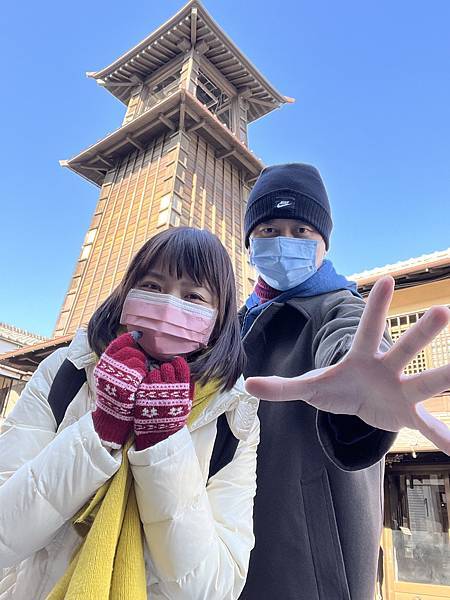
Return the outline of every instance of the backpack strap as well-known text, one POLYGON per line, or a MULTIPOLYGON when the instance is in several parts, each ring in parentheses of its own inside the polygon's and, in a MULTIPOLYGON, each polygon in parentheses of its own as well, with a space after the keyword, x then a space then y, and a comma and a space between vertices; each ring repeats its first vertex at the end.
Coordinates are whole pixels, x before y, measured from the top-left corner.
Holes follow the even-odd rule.
POLYGON ((85 369, 77 369, 73 363, 69 359, 65 359, 58 370, 51 386, 48 398, 48 402, 52 411, 58 428, 64 417, 67 408, 79 391, 87 379, 86 373, 85 369))
POLYGON ((233 460, 237 447, 239 443, 239 439, 235 437, 231 430, 225 412, 217 418, 217 431, 211 458, 208 479, 212 477, 233 460))
MULTIPOLYGON (((50 389, 48 398, 48 402, 52 411, 58 428, 62 421, 68 406, 75 397, 87 379, 85 369, 77 369, 70 360, 65 359, 57 372, 50 389)), ((209 470, 208 479, 212 477, 233 460, 239 441, 231 431, 225 412, 217 420, 217 427, 216 436, 211 457, 209 470)))

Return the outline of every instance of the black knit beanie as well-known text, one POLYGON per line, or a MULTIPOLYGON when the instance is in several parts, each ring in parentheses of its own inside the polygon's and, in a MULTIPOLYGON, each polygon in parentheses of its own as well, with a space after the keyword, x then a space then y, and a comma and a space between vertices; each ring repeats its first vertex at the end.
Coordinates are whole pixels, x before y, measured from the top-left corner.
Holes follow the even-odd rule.
POLYGON ((329 238, 332 228, 331 211, 326 190, 318 170, 310 165, 299 163, 288 163, 266 167, 261 173, 250 193, 244 218, 245 246, 249 247, 249 237, 254 228, 262 222, 277 218, 286 219, 298 219, 310 224, 323 236, 327 250, 329 246, 329 238))

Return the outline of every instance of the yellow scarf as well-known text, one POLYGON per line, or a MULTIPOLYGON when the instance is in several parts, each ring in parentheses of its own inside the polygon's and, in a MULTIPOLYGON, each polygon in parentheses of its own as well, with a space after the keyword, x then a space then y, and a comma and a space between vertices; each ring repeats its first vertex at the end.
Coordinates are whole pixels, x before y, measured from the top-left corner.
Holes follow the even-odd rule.
MULTIPOLYGON (((97 491, 93 498, 84 506, 74 518, 73 525, 84 538, 83 542, 75 554, 66 572, 57 583, 45 600, 147 600, 147 588, 140 517, 136 500, 132 475, 128 460, 128 450, 132 444, 132 439, 122 449, 122 463, 117 473, 97 491)), ((220 385, 216 380, 203 386, 196 384, 193 406, 188 419, 188 424, 192 424, 206 407, 210 400, 216 393, 220 385)))

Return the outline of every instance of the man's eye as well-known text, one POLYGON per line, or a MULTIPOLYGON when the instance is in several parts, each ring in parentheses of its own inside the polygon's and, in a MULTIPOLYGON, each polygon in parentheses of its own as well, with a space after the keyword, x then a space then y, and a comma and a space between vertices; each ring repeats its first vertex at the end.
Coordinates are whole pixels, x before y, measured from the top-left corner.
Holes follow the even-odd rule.
POLYGON ((262 232, 269 235, 273 233, 274 233, 274 228, 270 227, 266 227, 262 229, 262 232))

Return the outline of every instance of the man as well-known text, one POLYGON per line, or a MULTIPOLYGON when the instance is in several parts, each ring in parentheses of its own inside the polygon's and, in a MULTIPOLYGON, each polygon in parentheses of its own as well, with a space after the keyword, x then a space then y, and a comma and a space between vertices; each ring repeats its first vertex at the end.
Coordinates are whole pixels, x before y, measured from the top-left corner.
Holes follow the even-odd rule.
MULTIPOLYGON (((247 357, 246 377, 256 377, 247 381, 247 390, 263 399, 299 400, 295 402, 261 402, 259 412, 261 427, 254 519, 256 543, 251 556, 248 579, 241 598, 247 600, 373 600, 383 511, 383 460, 401 426, 421 427, 426 435, 448 449, 448 439, 429 415, 420 417, 410 401, 406 401, 405 383, 401 377, 402 366, 450 320, 445 308, 436 307, 426 323, 409 338, 409 347, 399 343, 388 352, 391 343, 384 333, 386 313, 393 290, 393 280, 385 279, 376 284, 363 317, 364 304, 354 284, 336 273, 330 261, 324 259, 333 225, 326 191, 318 171, 309 165, 289 164, 265 168, 249 196, 245 217, 245 242, 259 277, 255 289, 240 312, 244 345, 247 357)), ((417 391, 424 381, 414 382, 414 400, 425 399, 417 391)), ((437 386, 436 378, 428 380, 430 389, 437 386)))

